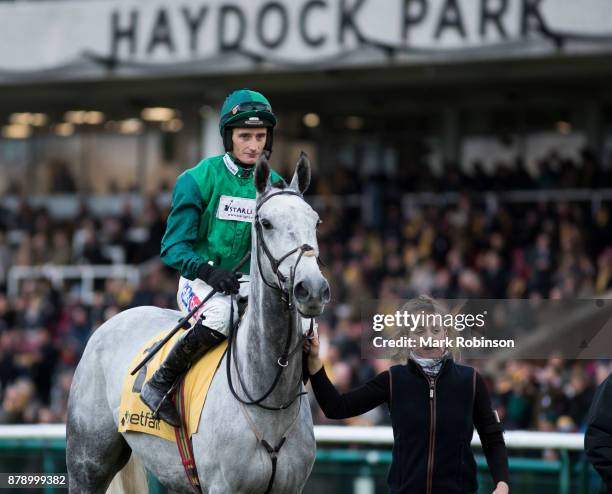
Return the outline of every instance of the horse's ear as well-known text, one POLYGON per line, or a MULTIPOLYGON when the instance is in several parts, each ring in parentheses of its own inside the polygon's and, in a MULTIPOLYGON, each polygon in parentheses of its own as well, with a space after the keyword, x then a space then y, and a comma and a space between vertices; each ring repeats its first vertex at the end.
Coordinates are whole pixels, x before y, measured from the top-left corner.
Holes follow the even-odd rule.
POLYGON ((302 194, 306 191, 310 183, 311 175, 311 167, 310 162, 306 154, 302 151, 299 158, 294 175, 290 184, 290 188, 292 188, 302 194))
POLYGON ((254 175, 254 180, 256 189, 259 194, 263 194, 270 186, 269 177, 270 179, 270 168, 264 152, 257 162, 254 175))

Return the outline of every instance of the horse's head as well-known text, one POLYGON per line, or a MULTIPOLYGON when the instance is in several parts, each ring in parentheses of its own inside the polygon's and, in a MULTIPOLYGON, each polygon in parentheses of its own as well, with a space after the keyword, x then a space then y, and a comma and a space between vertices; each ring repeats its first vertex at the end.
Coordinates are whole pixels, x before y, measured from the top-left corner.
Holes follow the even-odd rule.
POLYGON ((254 242, 257 242, 257 260, 252 258, 252 262, 257 262, 264 281, 292 295, 298 310, 303 316, 312 317, 319 316, 330 299, 329 284, 322 274, 317 263, 317 258, 319 253, 316 235, 316 228, 320 220, 318 215, 302 197, 310 182, 310 164, 305 154, 301 153, 292 181, 288 187, 284 187, 280 184, 270 184, 270 167, 265 157, 260 158, 256 166, 254 177, 257 194, 257 210, 254 222, 254 242))

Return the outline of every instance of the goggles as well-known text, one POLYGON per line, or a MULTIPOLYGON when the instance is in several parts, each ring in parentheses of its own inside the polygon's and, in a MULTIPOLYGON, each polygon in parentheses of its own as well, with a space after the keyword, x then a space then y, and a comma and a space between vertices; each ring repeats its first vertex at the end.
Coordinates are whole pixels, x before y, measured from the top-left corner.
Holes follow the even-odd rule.
POLYGON ((252 102, 244 102, 234 106, 231 110, 226 116, 234 116, 238 114, 243 112, 254 111, 263 111, 267 112, 272 113, 272 109, 270 105, 260 102, 250 101, 252 102))

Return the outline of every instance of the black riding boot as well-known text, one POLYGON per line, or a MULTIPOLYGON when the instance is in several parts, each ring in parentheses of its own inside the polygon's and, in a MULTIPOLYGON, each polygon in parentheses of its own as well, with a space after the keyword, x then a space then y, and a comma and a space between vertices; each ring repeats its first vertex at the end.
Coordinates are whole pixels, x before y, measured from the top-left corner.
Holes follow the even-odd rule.
POLYGON ((157 410, 160 418, 174 427, 180 427, 180 417, 171 399, 163 399, 176 381, 188 368, 208 351, 226 338, 222 333, 203 325, 200 319, 196 324, 176 342, 164 361, 149 380, 145 384, 142 389, 140 395, 141 400, 153 411, 157 410))

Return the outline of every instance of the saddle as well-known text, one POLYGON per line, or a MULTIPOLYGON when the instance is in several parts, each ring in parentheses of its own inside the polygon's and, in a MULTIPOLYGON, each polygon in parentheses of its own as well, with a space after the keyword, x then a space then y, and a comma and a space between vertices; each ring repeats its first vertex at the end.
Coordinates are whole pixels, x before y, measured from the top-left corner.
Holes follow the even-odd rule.
MULTIPOLYGON (((118 415, 118 432, 132 431, 148 433, 173 442, 175 441, 175 429, 164 421, 153 418, 152 412, 141 400, 139 395, 143 385, 161 364, 174 344, 183 335, 184 329, 176 333, 138 373, 133 376, 128 372, 123 384, 121 399, 118 415)), ((221 361, 227 347, 227 340, 213 348, 195 363, 181 379, 181 388, 184 394, 184 407, 186 428, 188 437, 197 432, 201 414, 209 387, 221 361)), ((159 341, 167 335, 169 331, 164 331, 147 342, 136 355, 128 368, 133 369, 159 341)))

